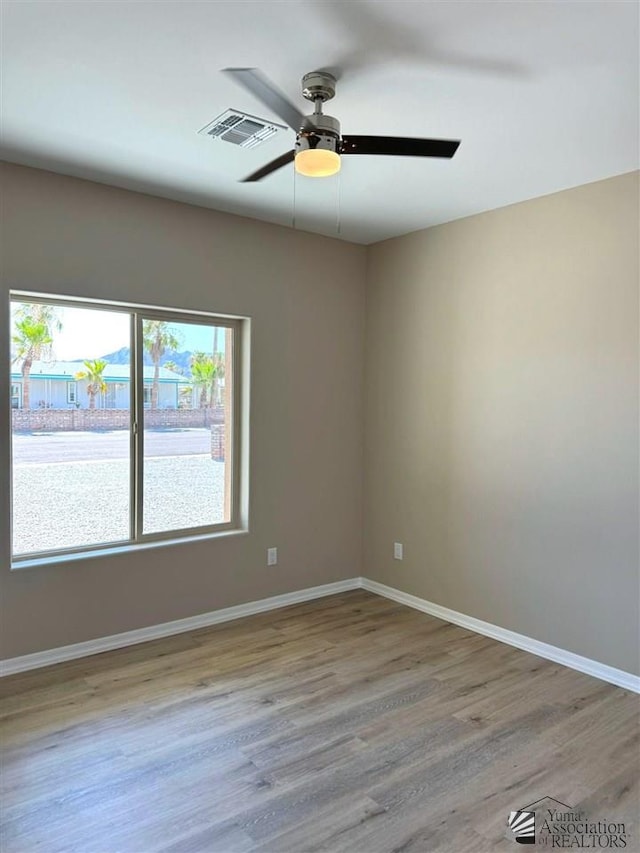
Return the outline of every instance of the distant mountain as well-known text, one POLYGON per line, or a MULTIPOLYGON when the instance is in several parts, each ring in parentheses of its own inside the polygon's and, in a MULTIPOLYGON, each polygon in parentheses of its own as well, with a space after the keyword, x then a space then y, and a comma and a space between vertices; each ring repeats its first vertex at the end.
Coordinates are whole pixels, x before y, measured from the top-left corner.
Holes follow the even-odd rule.
MULTIPOLYGON (((190 363, 193 353, 189 351, 184 351, 180 352, 172 350, 166 350, 160 361, 160 366, 164 366, 168 362, 173 362, 185 376, 190 377, 191 375, 190 363)), ((122 365, 123 364, 129 364, 131 359, 130 347, 124 347, 116 351, 103 355, 100 358, 110 364, 122 365)), ((144 365, 153 365, 153 361, 146 349, 143 353, 143 361, 144 365)), ((82 362, 84 359, 77 359, 73 361, 82 362)))
MULTIPOLYGON (((129 364, 131 356, 129 347, 124 347, 114 352, 100 356, 101 359, 113 364, 129 364)), ((151 363, 151 360, 147 361, 148 356, 146 352, 144 354, 144 364, 151 363)))

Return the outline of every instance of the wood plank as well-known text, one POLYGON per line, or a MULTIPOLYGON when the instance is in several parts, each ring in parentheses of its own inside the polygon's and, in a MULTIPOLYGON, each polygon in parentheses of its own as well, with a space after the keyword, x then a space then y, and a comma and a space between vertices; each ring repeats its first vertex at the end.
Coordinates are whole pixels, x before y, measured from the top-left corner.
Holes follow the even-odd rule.
POLYGON ((638 696, 363 591, 358 590, 8 678, 0 682, 2 853, 105 853, 260 853, 433 851, 481 853, 514 849, 505 822, 510 810, 547 795, 628 824, 634 834, 626 849, 640 850, 638 831, 638 696))

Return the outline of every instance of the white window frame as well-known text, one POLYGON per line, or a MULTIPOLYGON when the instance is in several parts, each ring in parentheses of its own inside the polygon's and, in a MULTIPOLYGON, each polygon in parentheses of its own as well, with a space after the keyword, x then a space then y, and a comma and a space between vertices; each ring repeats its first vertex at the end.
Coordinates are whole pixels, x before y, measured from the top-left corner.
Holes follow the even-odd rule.
POLYGON ((67 404, 73 405, 77 404, 77 395, 78 389, 76 380, 67 380, 67 404))
MULTIPOLYGON (((249 318, 137 305, 71 297, 52 296, 21 291, 13 291, 8 295, 11 302, 43 303, 55 306, 129 313, 131 326, 130 439, 130 534, 127 540, 16 555, 12 553, 12 569, 73 558, 125 551, 169 541, 190 540, 248 531, 248 487, 247 464, 248 410, 245 352, 248 348, 249 318), (225 463, 230 465, 229 492, 225 502, 229 510, 230 520, 222 523, 143 534, 144 418, 145 413, 142 332, 143 320, 156 319, 177 323, 208 324, 233 330, 233 348, 227 363, 227 370, 232 376, 233 394, 230 416, 232 453, 225 463)), ((10 500, 10 530, 13 524, 13 504, 10 500)))

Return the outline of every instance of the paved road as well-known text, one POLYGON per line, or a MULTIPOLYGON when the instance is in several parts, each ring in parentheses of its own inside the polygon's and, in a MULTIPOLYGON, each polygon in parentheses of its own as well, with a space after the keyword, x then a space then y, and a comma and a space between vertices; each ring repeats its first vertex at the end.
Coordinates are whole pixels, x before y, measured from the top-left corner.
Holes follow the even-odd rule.
MULTIPOLYGON (((124 429, 104 432, 52 432, 25 434, 19 433, 13 434, 13 464, 108 460, 129 458, 129 432, 124 429)), ((210 453, 211 441, 209 429, 194 428, 192 429, 169 429, 147 430, 144 439, 145 457, 159 457, 204 454, 210 453)))

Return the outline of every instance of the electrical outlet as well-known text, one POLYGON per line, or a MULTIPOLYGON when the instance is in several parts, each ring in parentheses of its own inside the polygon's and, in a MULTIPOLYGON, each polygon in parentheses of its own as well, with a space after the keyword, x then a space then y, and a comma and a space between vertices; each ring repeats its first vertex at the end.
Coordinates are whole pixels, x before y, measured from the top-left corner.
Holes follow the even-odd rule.
POLYGON ((277 565, 278 560, 277 547, 271 547, 267 549, 267 566, 273 566, 277 565))
POLYGON ((403 560, 403 543, 394 542, 394 559, 399 560, 403 560))

